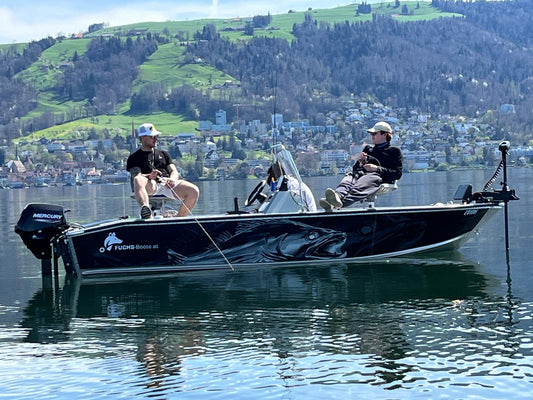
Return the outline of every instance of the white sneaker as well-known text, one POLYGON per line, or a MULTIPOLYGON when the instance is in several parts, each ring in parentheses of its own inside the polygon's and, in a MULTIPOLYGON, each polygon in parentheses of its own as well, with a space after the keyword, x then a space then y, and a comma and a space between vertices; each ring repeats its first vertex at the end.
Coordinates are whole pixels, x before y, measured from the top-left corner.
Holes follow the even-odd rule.
POLYGON ((332 210, 332 205, 325 199, 327 198, 320 198, 319 203, 322 208, 327 212, 331 212, 332 210))
POLYGON ((337 208, 341 208, 343 204, 342 203, 340 196, 336 191, 330 188, 328 188, 325 193, 326 199, 326 201, 334 207, 337 208))

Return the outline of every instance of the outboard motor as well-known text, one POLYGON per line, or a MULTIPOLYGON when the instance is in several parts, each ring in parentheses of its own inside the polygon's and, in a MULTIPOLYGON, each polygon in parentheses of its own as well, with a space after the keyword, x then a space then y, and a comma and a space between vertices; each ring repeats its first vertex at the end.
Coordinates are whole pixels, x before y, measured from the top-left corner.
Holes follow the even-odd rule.
POLYGON ((39 259, 43 260, 52 258, 52 251, 51 244, 52 240, 69 227, 65 217, 63 206, 48 204, 30 204, 25 206, 15 227, 15 232, 20 235, 24 243, 33 254, 39 259))

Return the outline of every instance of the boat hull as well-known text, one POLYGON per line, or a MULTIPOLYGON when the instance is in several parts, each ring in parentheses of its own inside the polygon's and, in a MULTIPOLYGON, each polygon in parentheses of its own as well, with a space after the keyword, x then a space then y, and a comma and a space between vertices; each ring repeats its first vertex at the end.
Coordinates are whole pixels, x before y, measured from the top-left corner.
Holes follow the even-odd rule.
POLYGON ((144 220, 132 219, 109 221, 85 227, 66 230, 59 240, 59 251, 67 270, 72 268, 80 275, 90 275, 181 271, 232 268, 264 264, 328 263, 335 260, 352 261, 391 257, 444 248, 457 248, 487 219, 502 207, 496 204, 451 204, 438 206, 371 209, 346 209, 329 213, 245 214, 144 220))

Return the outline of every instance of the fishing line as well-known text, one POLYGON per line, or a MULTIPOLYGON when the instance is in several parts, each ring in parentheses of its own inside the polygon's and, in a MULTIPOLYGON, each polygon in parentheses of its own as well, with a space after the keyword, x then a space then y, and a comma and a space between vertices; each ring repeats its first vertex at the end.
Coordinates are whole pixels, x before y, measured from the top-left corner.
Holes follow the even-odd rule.
MULTIPOLYGON (((184 206, 191 216, 202 230, 206 236, 211 242, 217 250, 221 255, 232 271, 236 271, 235 270, 231 263, 227 258, 211 236, 196 217, 192 212, 186 205, 184 201, 180 196, 176 194, 174 190, 179 184, 172 187, 171 191, 174 197, 182 203, 181 206, 184 206)), ((152 148, 152 155, 153 159, 151 163, 149 162, 150 166, 155 170, 155 148, 152 148)), ((166 184, 166 178, 164 181, 160 177, 159 182, 166 184)))
POLYGON ((232 271, 236 271, 235 270, 231 263, 227 258, 211 236, 203 226, 197 218, 187 206, 182 198, 174 192, 174 188, 180 184, 176 185, 172 188, 172 192, 175 197, 182 202, 181 206, 185 207, 185 208, 189 213, 189 214, 195 221, 202 230, 206 236, 211 242, 217 250, 221 255, 232 271))

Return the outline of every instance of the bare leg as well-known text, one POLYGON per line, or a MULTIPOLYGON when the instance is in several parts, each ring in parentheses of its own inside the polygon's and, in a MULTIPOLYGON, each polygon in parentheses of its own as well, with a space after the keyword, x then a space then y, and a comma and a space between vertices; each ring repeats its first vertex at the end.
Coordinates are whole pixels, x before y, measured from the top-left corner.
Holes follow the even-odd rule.
POLYGON ((136 200, 140 207, 145 206, 149 206, 149 195, 155 192, 154 183, 146 178, 140 174, 133 178, 134 194, 136 200))
POLYGON ((173 189, 174 193, 177 198, 182 200, 182 204, 178 212, 178 217, 187 216, 192 210, 196 204, 199 196, 199 190, 197 186, 187 181, 182 180, 173 189))

